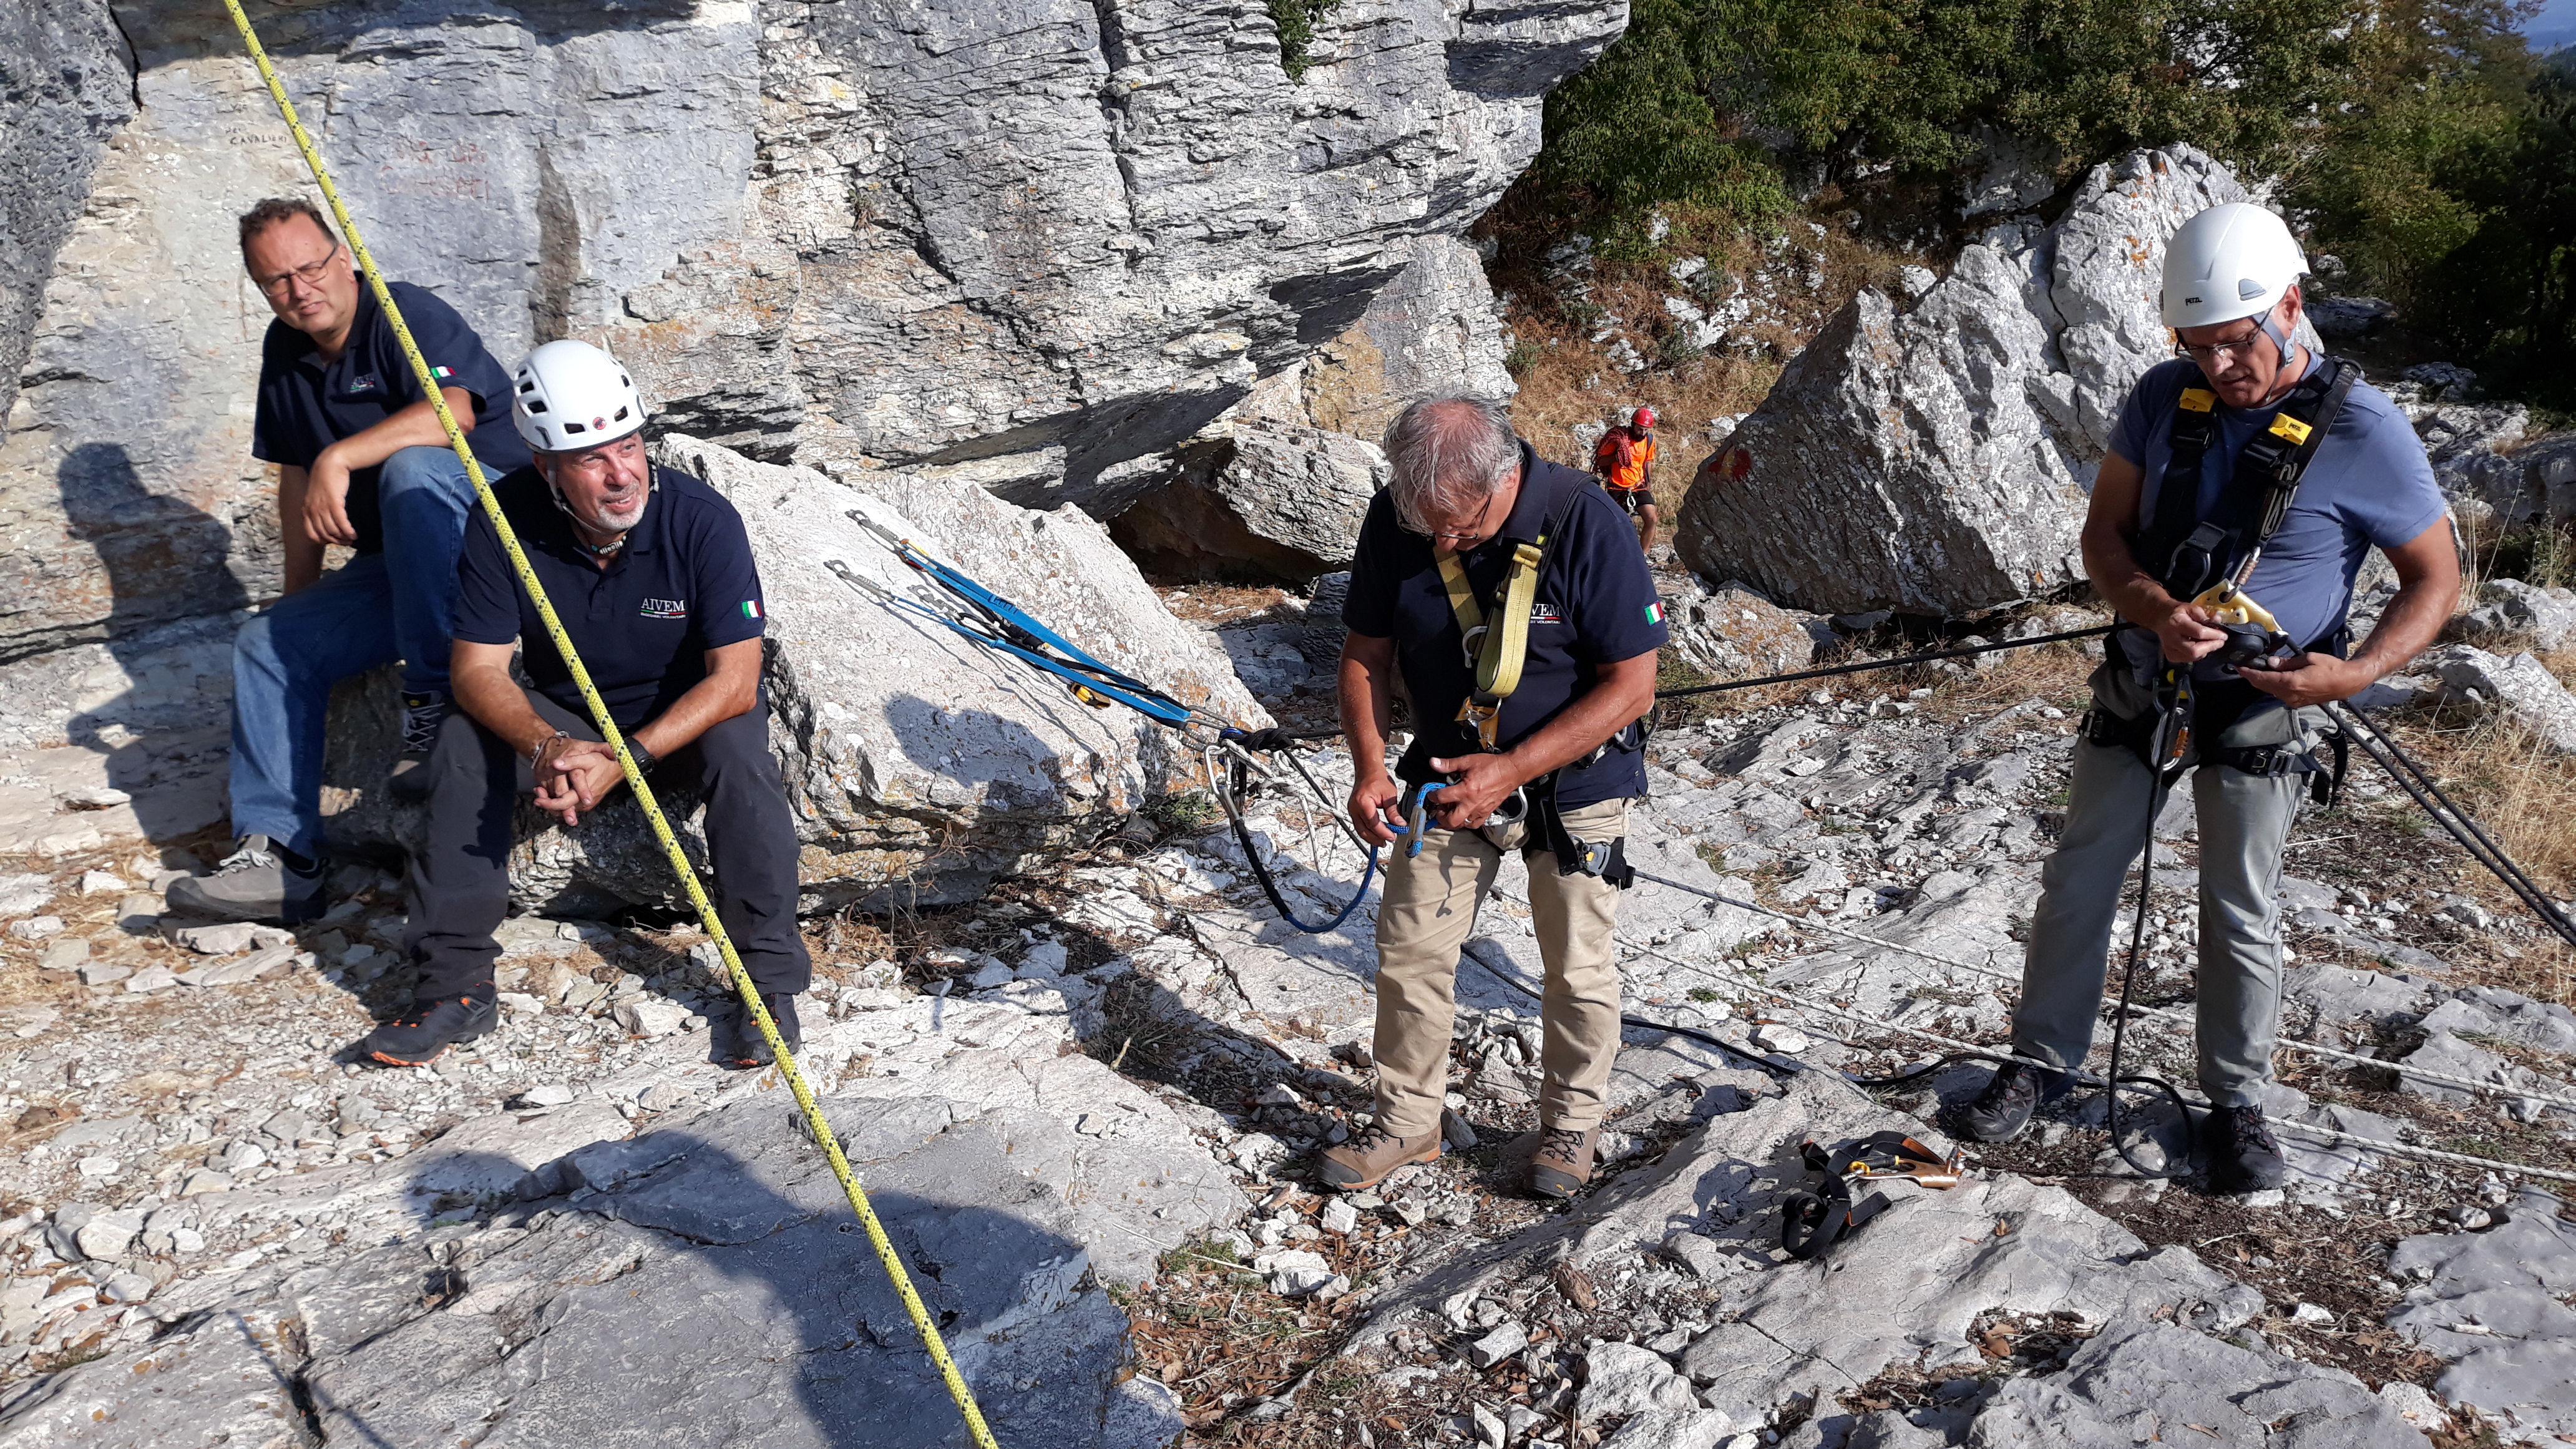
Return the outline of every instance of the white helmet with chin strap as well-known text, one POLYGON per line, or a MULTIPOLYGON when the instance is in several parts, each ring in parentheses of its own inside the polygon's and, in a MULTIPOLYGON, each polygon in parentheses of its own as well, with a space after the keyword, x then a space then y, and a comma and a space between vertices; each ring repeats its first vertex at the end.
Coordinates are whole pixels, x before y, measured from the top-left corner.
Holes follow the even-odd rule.
POLYGON ((625 368, 603 350, 584 342, 567 339, 543 344, 527 354, 513 370, 513 419, 517 432, 534 449, 555 453, 581 451, 621 438, 642 428, 646 414, 639 394, 625 368))
POLYGON ((2161 306, 2163 323, 2179 332, 2255 316, 2286 359, 2292 343, 2271 315, 2285 293, 2307 270, 2304 255, 2283 220, 2273 212, 2251 203, 2228 203, 2205 210, 2188 219, 2167 243, 2162 274, 2161 306))

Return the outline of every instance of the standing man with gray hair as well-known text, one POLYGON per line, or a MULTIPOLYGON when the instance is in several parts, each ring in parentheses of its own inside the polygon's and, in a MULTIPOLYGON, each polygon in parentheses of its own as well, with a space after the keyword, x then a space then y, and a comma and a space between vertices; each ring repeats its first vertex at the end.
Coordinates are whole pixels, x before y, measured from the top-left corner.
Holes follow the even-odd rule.
POLYGON ((1440 396, 1407 407, 1385 435, 1394 480, 1372 503, 1361 532, 1344 616, 1350 630, 1340 668, 1341 720, 1358 772, 1348 811, 1368 840, 1395 845, 1377 917, 1376 1112, 1366 1129, 1320 1155, 1322 1180, 1345 1191, 1370 1188, 1398 1166, 1435 1159, 1440 1149, 1457 959, 1507 850, 1522 853, 1545 972, 1542 1133, 1528 1185, 1543 1196, 1568 1197, 1590 1179, 1619 1032, 1619 986, 1612 939, 1619 891, 1631 879, 1622 854, 1628 803, 1645 794, 1642 718, 1652 704, 1657 651, 1667 638, 1662 606, 1628 520, 1586 474, 1538 459, 1495 403, 1440 396), (1383 765, 1398 679, 1413 706, 1416 734, 1392 777, 1383 765))

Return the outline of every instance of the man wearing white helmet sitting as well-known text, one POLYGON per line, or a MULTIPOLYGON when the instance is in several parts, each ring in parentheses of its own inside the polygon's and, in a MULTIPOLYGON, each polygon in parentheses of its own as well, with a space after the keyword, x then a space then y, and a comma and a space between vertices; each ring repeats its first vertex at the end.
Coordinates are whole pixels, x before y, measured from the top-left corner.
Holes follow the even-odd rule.
MULTIPOLYGON (((625 369, 598 348, 569 339, 539 346, 512 372, 513 417, 535 460, 493 485, 508 520, 597 690, 662 800, 701 800, 719 916, 790 1047, 800 1039, 793 998, 810 984, 810 958, 797 929, 797 846, 788 801, 769 745, 762 682, 763 594, 744 526, 733 506, 699 479, 650 464, 643 441, 644 407, 625 369)), ((515 798, 524 795, 571 827, 623 787, 623 777, 487 516, 476 513, 459 559, 451 675, 459 712, 445 722, 432 753, 426 839, 413 860, 407 950, 420 968, 413 1006, 369 1035, 361 1053, 385 1065, 419 1065, 495 1026, 494 933, 507 907, 515 798), (514 645, 532 689, 510 676, 514 645)), ((764 1040, 735 1013, 719 1021, 715 1059, 740 1068, 772 1059, 764 1040)))
MULTIPOLYGON (((2264 1115, 2280 1003, 2279 884, 2283 846, 2302 797, 2323 791, 2331 723, 2325 709, 2402 666, 2433 639, 2457 602, 2459 573, 2445 502, 2408 420, 2350 366, 2297 343, 2305 258, 2280 218, 2241 202, 2193 216, 2167 245, 2160 303, 2179 356, 2148 371, 2129 394, 2092 492, 2081 543, 2090 580, 2123 619, 2091 681, 2095 701, 2075 750, 2066 825, 2043 874, 2012 1035, 2013 1053, 2067 1069, 2081 1066, 2093 1041, 2115 916, 2127 873, 2146 842, 2154 768, 2190 764, 2199 843, 2198 1080, 2214 1106, 2201 1135, 2211 1190, 2234 1193, 2278 1186, 2286 1164, 2264 1115), (2373 545, 2387 554, 2401 586, 2366 639, 2348 655, 2347 612, 2359 564, 2373 545), (2187 736, 2158 728, 2170 712, 2187 736)), ((2064 1077, 2049 1069, 2007 1065, 1960 1117, 1967 1136, 1997 1142, 2017 1135, 2064 1077)))

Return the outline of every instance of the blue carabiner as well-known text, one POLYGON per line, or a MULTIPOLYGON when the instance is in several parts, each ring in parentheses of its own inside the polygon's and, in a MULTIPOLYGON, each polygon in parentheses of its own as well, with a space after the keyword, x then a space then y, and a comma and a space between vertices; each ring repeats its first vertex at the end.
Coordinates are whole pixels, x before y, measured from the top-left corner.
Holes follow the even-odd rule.
POLYGON ((1447 787, 1448 782, 1427 782, 1416 786, 1405 807, 1407 824, 1397 832, 1408 837, 1405 854, 1410 858, 1418 855, 1423 846, 1426 833, 1427 804, 1430 796, 1447 787))

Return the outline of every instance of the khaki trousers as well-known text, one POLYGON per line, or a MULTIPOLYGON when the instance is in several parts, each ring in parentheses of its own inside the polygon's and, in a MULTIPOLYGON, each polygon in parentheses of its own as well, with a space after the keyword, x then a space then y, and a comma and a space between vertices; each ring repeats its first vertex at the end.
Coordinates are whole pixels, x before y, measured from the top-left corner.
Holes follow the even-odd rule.
MULTIPOLYGON (((1541 1120, 1546 1127, 1585 1130, 1598 1126, 1606 1111, 1606 1088, 1620 1038, 1620 986, 1612 945, 1619 890, 1592 875, 1558 875, 1556 855, 1537 846, 1527 820, 1478 830, 1428 829, 1421 854, 1407 858, 1399 845, 1388 869, 1376 923, 1379 959, 1374 1053, 1378 1066, 1377 1121, 1404 1138, 1439 1132, 1446 1091, 1459 952, 1474 930, 1479 904, 1492 888, 1505 851, 1521 850, 1528 868, 1533 919, 1544 964, 1541 1120)), ((1588 843, 1624 836, 1629 802, 1615 800, 1577 808, 1564 816, 1570 834, 1588 843)))

